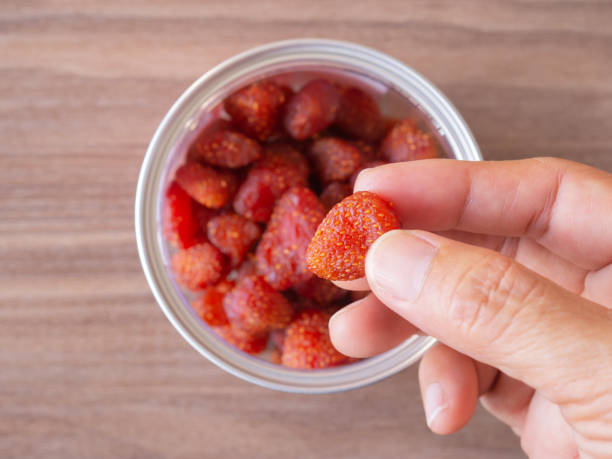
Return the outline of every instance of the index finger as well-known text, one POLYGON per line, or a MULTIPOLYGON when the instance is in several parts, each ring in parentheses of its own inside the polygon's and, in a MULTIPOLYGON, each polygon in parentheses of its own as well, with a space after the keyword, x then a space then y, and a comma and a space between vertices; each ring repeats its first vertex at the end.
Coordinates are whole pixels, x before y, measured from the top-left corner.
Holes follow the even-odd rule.
POLYGON ((355 191, 371 191, 393 202, 404 228, 443 231, 454 229, 477 233, 505 236, 529 236, 556 254, 586 269, 598 269, 612 262, 612 174, 573 162, 552 158, 535 158, 518 161, 492 162, 468 162, 444 159, 396 163, 365 170, 359 175, 355 184, 355 191))

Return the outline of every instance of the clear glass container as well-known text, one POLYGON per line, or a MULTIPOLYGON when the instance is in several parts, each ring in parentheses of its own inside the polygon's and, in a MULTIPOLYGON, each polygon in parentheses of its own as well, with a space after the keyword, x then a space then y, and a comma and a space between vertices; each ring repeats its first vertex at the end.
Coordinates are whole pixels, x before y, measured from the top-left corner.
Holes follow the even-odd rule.
POLYGON ((221 115, 223 99, 244 85, 267 77, 297 88, 317 75, 362 87, 377 98, 384 116, 391 118, 413 117, 426 130, 434 133, 444 155, 450 158, 478 161, 482 159, 477 145, 469 129, 457 111, 440 91, 408 66, 380 52, 351 43, 317 39, 302 39, 274 43, 247 51, 229 59, 212 69, 191 85, 172 106, 157 129, 149 146, 139 176, 135 207, 135 224, 139 254, 147 280, 160 307, 170 322, 193 347, 212 362, 227 371, 250 382, 273 389, 303 393, 326 393, 351 389, 373 383, 396 373, 417 361, 434 342, 434 338, 415 335, 397 347, 380 355, 343 366, 317 370, 296 370, 283 367, 244 353, 224 342, 194 313, 186 296, 177 285, 169 268, 169 249, 161 231, 161 221, 164 192, 176 169, 183 161, 187 147, 202 127, 221 115))

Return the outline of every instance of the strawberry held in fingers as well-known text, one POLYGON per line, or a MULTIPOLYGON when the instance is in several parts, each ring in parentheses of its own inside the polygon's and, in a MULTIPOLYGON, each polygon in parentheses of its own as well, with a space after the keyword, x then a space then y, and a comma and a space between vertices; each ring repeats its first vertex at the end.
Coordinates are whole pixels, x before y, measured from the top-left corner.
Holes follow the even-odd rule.
POLYGON ((330 280, 352 280, 364 277, 365 273, 365 257, 368 249, 376 239, 386 232, 391 230, 400 228, 400 224, 391 204, 375 194, 366 191, 362 191, 349 196, 334 206, 321 223, 307 249, 307 267, 318 276, 330 280))

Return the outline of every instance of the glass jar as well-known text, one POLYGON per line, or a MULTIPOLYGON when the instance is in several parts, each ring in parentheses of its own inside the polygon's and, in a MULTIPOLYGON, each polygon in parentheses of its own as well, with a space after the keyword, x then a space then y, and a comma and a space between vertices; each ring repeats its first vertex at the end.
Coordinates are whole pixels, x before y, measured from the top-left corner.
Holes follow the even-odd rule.
POLYGON ((436 340, 430 337, 415 335, 388 352, 352 364, 320 370, 294 370, 248 355, 225 343, 196 316, 185 295, 177 285, 169 268, 169 249, 161 231, 162 206, 165 190, 176 169, 183 161, 187 147, 201 127, 220 115, 223 99, 238 89, 254 81, 269 77, 294 86, 315 76, 324 75, 336 80, 348 81, 365 89, 379 100, 383 114, 388 117, 416 117, 435 135, 445 156, 462 160, 482 160, 479 149, 469 129, 457 111, 441 92, 420 75, 402 63, 380 52, 351 43, 317 39, 302 39, 274 43, 249 50, 225 61, 206 73, 189 87, 174 104, 161 122, 150 143, 140 171, 135 206, 135 224, 139 255, 147 280, 160 307, 170 322, 195 349, 219 367, 243 379, 268 388, 298 393, 327 393, 351 389, 373 383, 396 373, 417 361, 436 340))

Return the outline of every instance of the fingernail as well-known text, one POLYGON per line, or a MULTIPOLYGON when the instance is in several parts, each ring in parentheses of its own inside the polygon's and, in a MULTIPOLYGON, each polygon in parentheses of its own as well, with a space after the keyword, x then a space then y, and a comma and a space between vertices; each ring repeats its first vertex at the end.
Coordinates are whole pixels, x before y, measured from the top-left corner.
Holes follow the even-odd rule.
POLYGON ((394 230, 383 235, 374 243, 367 254, 366 265, 366 275, 371 286, 377 295, 402 301, 412 301, 417 297, 421 290, 426 276, 437 250, 435 246, 405 230, 394 230))
POLYGON ((432 429, 433 423, 440 413, 444 411, 448 406, 446 400, 446 396, 440 383, 434 382, 427 387, 424 398, 424 406, 426 417, 426 421, 429 428, 432 429))
POLYGON ((354 192, 359 191, 360 191, 360 186, 362 186, 366 176, 369 175, 370 172, 372 168, 365 168, 367 169, 362 169, 358 174, 353 186, 354 190, 354 192))
POLYGON ((380 166, 370 167, 364 169, 360 171, 355 181, 354 187, 354 191, 365 191, 370 189, 378 182, 380 172, 378 169, 385 166, 380 164, 380 166))
POLYGON ((353 308, 358 308, 360 304, 365 300, 361 299, 351 303, 335 312, 331 317, 328 323, 328 327, 331 331, 331 329, 336 327, 335 323, 341 321, 340 317, 350 312, 353 308))
POLYGON ((341 352, 350 355, 355 346, 355 334, 351 326, 352 322, 350 316, 352 310, 359 307, 364 300, 363 299, 355 302, 344 307, 335 313, 330 319, 328 323, 328 327, 330 336, 333 346, 341 352))

